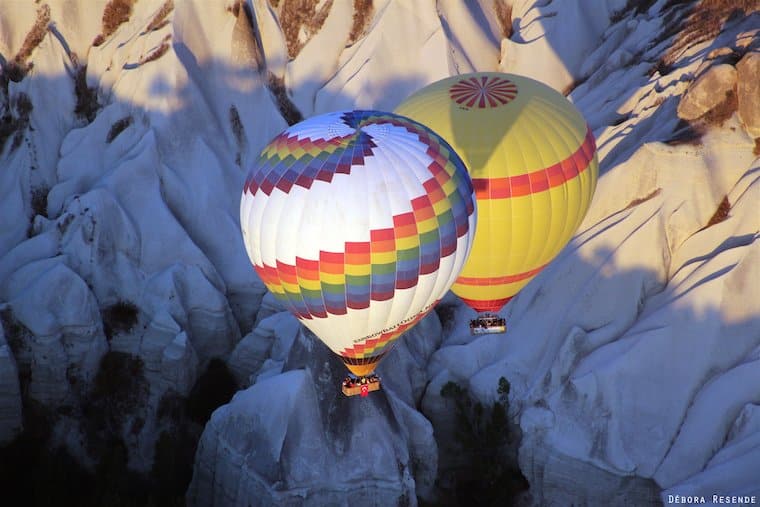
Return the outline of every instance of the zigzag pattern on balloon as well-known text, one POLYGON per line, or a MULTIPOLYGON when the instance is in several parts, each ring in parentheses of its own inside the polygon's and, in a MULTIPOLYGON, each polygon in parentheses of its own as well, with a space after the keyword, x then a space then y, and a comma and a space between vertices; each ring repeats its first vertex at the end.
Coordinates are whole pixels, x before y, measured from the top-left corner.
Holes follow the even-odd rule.
MULTIPOLYGON (((248 178, 245 192, 263 192, 270 195, 276 188, 286 193, 296 184, 308 189, 317 180, 329 183, 337 173, 350 174, 352 167, 363 164, 381 141, 357 128, 369 124, 388 124, 403 127, 427 147, 426 153, 432 160, 427 167, 431 177, 422 183, 424 193, 411 199, 409 203, 410 211, 393 216, 393 227, 370 230, 370 241, 346 241, 341 251, 319 251, 319 258, 307 259, 297 256, 294 265, 277 260, 275 265, 255 265, 256 270, 270 291, 301 319, 326 318, 328 314, 343 315, 350 309, 360 310, 370 306, 371 301, 386 301, 393 298, 395 291, 415 287, 420 276, 436 272, 441 260, 455 252, 458 238, 468 233, 470 216, 474 211, 472 196, 473 188, 460 161, 450 148, 430 135, 428 130, 415 122, 393 114, 364 111, 344 114, 342 119, 346 125, 357 129, 350 135, 324 139, 301 138, 286 132, 277 137, 263 152, 257 164, 261 168, 248 178)), ((364 357, 378 354, 391 340, 416 322, 416 320, 391 332, 385 333, 345 353, 350 357, 364 357)))

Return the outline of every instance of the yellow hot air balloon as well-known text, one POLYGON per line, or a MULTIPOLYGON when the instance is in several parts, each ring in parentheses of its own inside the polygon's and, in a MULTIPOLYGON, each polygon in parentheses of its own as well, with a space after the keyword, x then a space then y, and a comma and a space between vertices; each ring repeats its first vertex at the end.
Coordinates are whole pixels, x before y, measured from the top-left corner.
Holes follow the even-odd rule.
MULTIPOLYGON (((530 78, 505 73, 474 73, 447 78, 429 85, 411 96, 396 108, 395 112, 419 121, 443 137, 463 159, 474 184, 478 209, 478 223, 472 251, 452 291, 477 312, 497 312, 551 261, 569 241, 579 226, 590 204, 598 176, 598 162, 594 137, 582 115, 565 97, 550 87, 530 78)), ((473 332, 488 332, 489 324, 495 323, 498 330, 503 332, 503 320, 490 318, 473 324, 473 332)))

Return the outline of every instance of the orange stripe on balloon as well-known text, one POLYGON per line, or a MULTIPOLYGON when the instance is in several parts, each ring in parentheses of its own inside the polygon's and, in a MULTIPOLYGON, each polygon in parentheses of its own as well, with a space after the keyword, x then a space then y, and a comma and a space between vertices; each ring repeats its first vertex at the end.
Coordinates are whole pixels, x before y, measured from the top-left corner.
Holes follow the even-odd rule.
POLYGON ((539 273, 546 265, 546 264, 536 268, 522 273, 497 277, 467 277, 461 276, 457 278, 456 282, 457 284, 477 286, 491 286, 518 282, 532 277, 539 273))
POLYGON ((477 199, 494 199, 524 196, 543 191, 556 186, 562 185, 587 169, 596 151, 594 137, 591 130, 588 126, 584 141, 571 156, 549 167, 525 174, 501 178, 476 178, 472 180, 477 199))

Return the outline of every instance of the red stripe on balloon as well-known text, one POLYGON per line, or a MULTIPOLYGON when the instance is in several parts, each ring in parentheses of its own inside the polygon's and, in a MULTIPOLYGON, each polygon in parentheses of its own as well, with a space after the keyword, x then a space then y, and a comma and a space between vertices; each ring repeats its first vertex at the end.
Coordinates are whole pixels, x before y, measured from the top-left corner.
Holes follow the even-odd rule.
POLYGON ((529 173, 503 178, 476 178, 472 180, 476 193, 476 199, 495 199, 516 197, 528 195, 546 190, 561 185, 577 176, 588 168, 596 150, 593 132, 587 126, 587 132, 584 141, 571 156, 549 167, 529 173))
POLYGON ((496 277, 469 277, 461 276, 457 278, 456 283, 458 284, 476 286, 491 286, 519 282, 537 275, 540 271, 546 267, 546 264, 536 268, 522 273, 507 275, 496 277))

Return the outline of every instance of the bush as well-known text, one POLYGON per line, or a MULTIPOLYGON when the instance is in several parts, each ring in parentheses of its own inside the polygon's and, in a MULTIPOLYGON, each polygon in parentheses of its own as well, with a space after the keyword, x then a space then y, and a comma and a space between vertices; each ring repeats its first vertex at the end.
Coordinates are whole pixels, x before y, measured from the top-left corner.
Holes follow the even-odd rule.
POLYGON ((457 305, 454 303, 448 303, 440 304, 440 303, 434 307, 434 311, 435 311, 441 323, 443 330, 447 331, 453 327, 455 322, 455 317, 457 305))
POLYGON ((187 412, 189 419, 203 425, 208 421, 213 411, 221 405, 228 403, 238 388, 235 378, 224 361, 218 358, 214 358, 209 363, 206 369, 194 386, 189 396, 187 406, 187 412))
POLYGON ((506 378, 500 377, 498 388, 499 398, 489 407, 474 399, 466 389, 453 382, 449 382, 443 386, 440 392, 441 396, 452 401, 455 406, 455 427, 454 440, 467 464, 454 472, 453 494, 458 504, 463 505, 471 503, 473 499, 478 499, 478 505, 489 506, 503 506, 512 504, 518 494, 530 486, 516 463, 517 440, 515 436, 517 428, 510 423, 508 416, 508 397, 510 386, 506 378))
POLYGON ((21 92, 12 100, 8 100, 9 105, 0 119, 0 151, 2 151, 7 140, 12 137, 11 152, 20 147, 24 133, 30 122, 30 115, 33 108, 32 102, 27 94, 21 92))
POLYGON ((303 120, 303 116, 287 95, 287 91, 284 84, 284 80, 269 72, 267 85, 270 91, 273 95, 276 101, 279 110, 283 117, 289 125, 293 125, 303 120))
POLYGON ((134 303, 123 300, 102 309, 101 314, 104 332, 109 342, 116 333, 126 333, 130 332, 138 320, 138 308, 134 303))
POLYGON ((84 65, 77 68, 76 73, 74 78, 76 102, 74 113, 80 118, 86 120, 88 124, 94 121, 96 115, 101 106, 98 101, 97 92, 96 88, 87 86, 86 78, 87 66, 84 65))
POLYGON ((747 16, 754 12, 760 11, 760 4, 755 0, 702 0, 691 5, 686 5, 682 0, 676 1, 672 0, 663 7, 662 13, 671 8, 671 14, 667 15, 664 24, 666 28, 659 38, 655 40, 655 44, 671 35, 675 35, 672 45, 657 63, 661 76, 664 71, 672 70, 673 66, 687 48, 713 39, 719 34, 726 23, 734 19, 747 16), (672 13, 679 11, 685 7, 690 8, 690 12, 686 16, 680 13, 674 23, 668 20, 674 17, 672 13))
POLYGON ((144 374, 144 363, 140 357, 123 352, 109 351, 102 358, 89 395, 82 403, 82 408, 90 446, 96 456, 103 456, 108 452, 112 442, 119 439, 125 422, 147 398, 148 386, 144 374))
POLYGON ((31 205, 33 216, 40 215, 47 218, 47 200, 49 189, 45 186, 40 186, 32 189, 31 192, 31 205))

